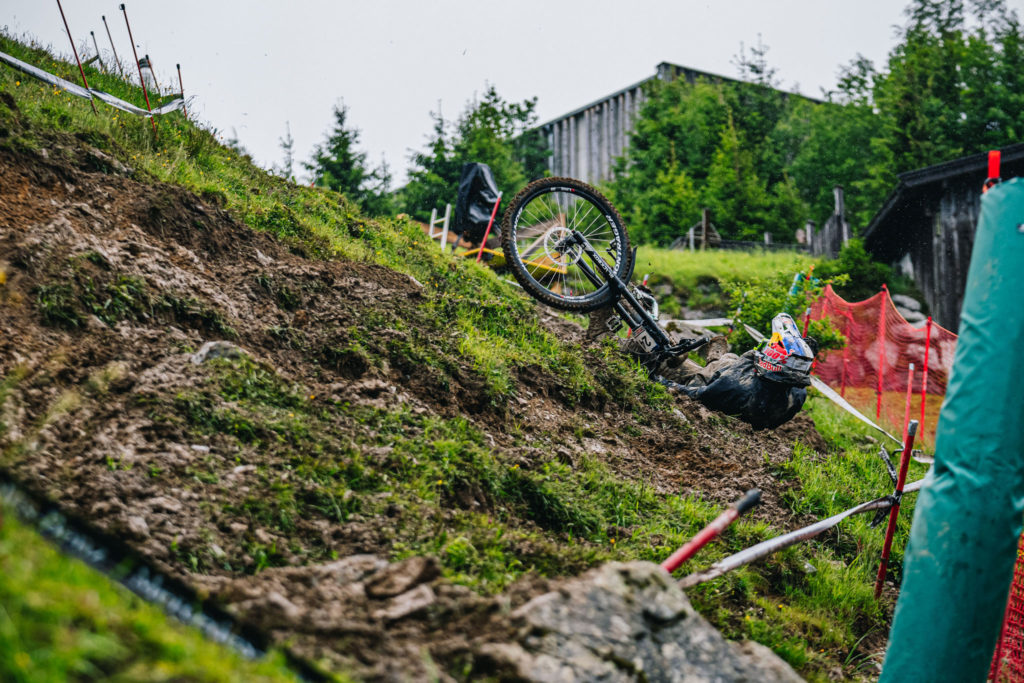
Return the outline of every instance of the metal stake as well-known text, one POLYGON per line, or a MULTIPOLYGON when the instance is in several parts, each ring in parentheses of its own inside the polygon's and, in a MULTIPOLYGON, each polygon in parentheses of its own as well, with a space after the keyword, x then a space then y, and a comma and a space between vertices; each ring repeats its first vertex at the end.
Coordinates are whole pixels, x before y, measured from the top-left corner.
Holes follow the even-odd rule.
POLYGON ((187 112, 184 100, 184 96, 181 73, 180 64, 179 62, 176 67, 179 78, 179 82, 180 94, 182 98, 183 103, 182 108, 183 115, 187 118, 187 112))
POLYGON ((98 43, 97 43, 94 32, 90 30, 90 35, 92 38, 97 54, 97 58, 104 70, 106 72, 106 67, 100 55, 100 51, 98 47, 98 43))
POLYGON ((108 24, 106 20, 105 15, 101 15, 101 18, 105 26, 111 46, 115 61, 119 72, 122 78, 125 78, 124 73, 112 39, 108 24))

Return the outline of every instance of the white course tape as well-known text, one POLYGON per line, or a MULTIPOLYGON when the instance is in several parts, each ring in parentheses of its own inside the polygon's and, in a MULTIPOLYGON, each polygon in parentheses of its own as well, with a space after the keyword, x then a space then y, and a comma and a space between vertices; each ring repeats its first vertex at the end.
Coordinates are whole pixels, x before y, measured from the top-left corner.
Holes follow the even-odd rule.
POLYGON ((684 320, 675 320, 675 319, 666 321, 666 324, 673 322, 698 327, 720 327, 730 325, 733 321, 729 318, 714 318, 710 319, 684 320))
MULTIPOLYGON (((144 117, 150 117, 150 112, 103 91, 83 87, 69 81, 65 80, 5 53, 0 52, 0 60, 13 68, 74 95, 87 99, 95 98, 115 108, 144 117)), ((177 98, 152 111, 152 115, 161 115, 180 109, 184 106, 183 98, 177 98)))
MULTIPOLYGON (((679 585, 684 588, 693 586, 718 577, 728 572, 755 561, 795 543, 815 537, 824 531, 835 526, 841 521, 853 515, 871 511, 890 508, 893 500, 886 496, 859 505, 811 525, 762 542, 725 558, 703 571, 690 574, 679 581, 679 585)), ((903 490, 903 494, 917 491, 923 486, 924 478, 907 485, 903 490)))
MULTIPOLYGON (((861 421, 875 429, 891 439, 902 447, 902 441, 893 436, 861 413, 842 397, 820 379, 812 375, 810 379, 813 386, 828 398, 861 421)), ((747 332, 754 340, 760 342, 766 337, 748 324, 744 323, 744 327, 747 332)))

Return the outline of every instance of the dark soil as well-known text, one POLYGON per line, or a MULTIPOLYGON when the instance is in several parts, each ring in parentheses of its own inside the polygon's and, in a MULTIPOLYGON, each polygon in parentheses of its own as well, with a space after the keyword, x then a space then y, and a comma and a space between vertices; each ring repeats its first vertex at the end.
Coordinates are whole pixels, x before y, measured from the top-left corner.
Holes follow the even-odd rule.
MULTIPOLYGON (((791 484, 774 478, 773 469, 790 459, 795 439, 824 452, 824 443, 805 416, 774 432, 760 432, 680 398, 674 414, 650 410, 641 420, 612 406, 567 407, 559 398, 559 378, 538 371, 522 372, 518 402, 495 407, 479 374, 457 352, 458 339, 429 322, 422 285, 407 276, 374 264, 307 259, 303 249, 247 228, 223 210, 182 189, 141 180, 130 170, 98 172, 95 151, 72 137, 54 137, 43 154, 0 149, 0 312, 0 376, 19 379, 0 386, 0 466, 66 509, 117 535, 165 571, 222 600, 237 613, 312 660, 374 678, 425 676, 430 657, 455 667, 466 647, 499 614, 548 588, 547 580, 525 579, 501 597, 483 597, 437 578, 437 568, 409 561, 388 567, 397 530, 389 515, 351 516, 344 524, 324 516, 291 520, 289 528, 256 512, 256 482, 302 489, 291 470, 299 466, 289 434, 259 440, 261 449, 211 429, 203 439, 179 416, 198 407, 187 402, 202 392, 210 372, 189 359, 207 340, 229 340, 305 392, 314 408, 328 415, 341 401, 356 408, 403 407, 415 415, 465 416, 499 449, 524 461, 556 457, 573 464, 586 454, 599 457, 616 472, 666 493, 696 493, 724 505, 756 486, 765 496, 755 515, 785 529, 794 523, 780 498, 791 484), (554 454, 516 445, 513 424, 531 433, 566 435, 554 454), (437 348, 441 364, 422 362, 409 349, 437 348), (266 549, 271 567, 251 566, 254 546, 266 549), (410 589, 418 587, 427 609, 408 604, 410 589), (381 589, 388 581, 400 583, 403 591, 381 589)), ((388 458, 365 449, 360 422, 340 415, 318 439, 328 453, 358 452, 363 458, 388 458)), ((579 330, 557 318, 550 329, 578 344, 579 330)), ((453 505, 488 504, 470 491, 454 494, 453 505)))

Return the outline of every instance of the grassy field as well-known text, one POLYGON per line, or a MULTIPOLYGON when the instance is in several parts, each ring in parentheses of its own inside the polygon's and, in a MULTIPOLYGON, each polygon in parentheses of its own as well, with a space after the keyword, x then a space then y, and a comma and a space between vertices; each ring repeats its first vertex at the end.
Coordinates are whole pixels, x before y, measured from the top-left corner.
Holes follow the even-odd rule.
MULTIPOLYGON (((609 347, 588 351, 562 343, 539 325, 534 304, 486 268, 445 258, 415 224, 396 219, 370 221, 336 193, 293 185, 254 166, 249 159, 219 144, 219 134, 196 126, 177 113, 161 118, 156 139, 148 122, 99 105, 96 115, 85 102, 0 67, 0 92, 14 96, 20 116, 0 103, 0 145, 20 150, 39 150, 38 130, 68 131, 136 169, 135 177, 180 185, 223 207, 252 228, 272 233, 309 258, 369 261, 406 273, 424 284, 432 296, 424 303, 461 335, 460 351, 470 357, 498 403, 513 396, 517 372, 535 364, 566 379, 573 397, 615 386, 614 407, 629 415, 638 405, 668 413, 672 404, 664 390, 609 347), (611 375, 598 378, 589 368, 593 353, 602 354, 611 375)), ((608 559, 660 561, 722 510, 700 495, 658 494, 641 480, 618 476, 595 455, 570 465, 553 459, 528 473, 490 448, 485 433, 467 421, 384 411, 354 412, 349 415, 376 435, 356 447, 392 447, 402 475, 387 481, 367 469, 364 484, 371 493, 389 492, 378 505, 441 507, 448 481, 481 487, 504 504, 501 515, 452 510, 451 532, 414 535, 392 547, 393 558, 430 552, 441 557, 448 578, 486 593, 498 592, 523 576, 571 574, 608 559), (526 543, 543 549, 525 562, 515 552, 526 543), (517 513, 537 524, 529 532, 512 523, 517 513)), ((64 560, 8 517, 0 542, 0 563, 6 578, 0 586, 0 679, 59 680, 117 674, 136 681, 152 670, 185 680, 255 680, 283 675, 278 658, 255 669, 201 643, 78 564, 64 560)), ((845 521, 839 530, 689 591, 696 606, 730 637, 748 637, 770 646, 811 680, 827 680, 837 668, 848 676, 872 677, 873 656, 888 627, 892 596, 875 603, 871 591, 883 530, 869 528, 869 517, 845 521)), ((830 447, 827 456, 797 445, 795 457, 775 472, 779 479, 795 483, 786 504, 795 516, 822 517, 888 493, 891 488, 870 430, 818 397, 806 407, 830 447)), ((285 436, 298 453, 321 454, 329 434, 328 409, 275 377, 254 377, 258 368, 215 364, 210 384, 172 407, 197 434, 226 429, 214 407, 223 399, 254 425, 289 429, 285 436)), ((722 307, 724 283, 790 277, 810 265, 809 257, 786 253, 680 252, 643 248, 635 272, 652 272, 652 284, 671 282, 677 306, 705 309, 722 307)), ((692 561, 695 569, 782 531, 763 522, 740 521, 692 561)), ((76 68, 1 36, 0 49, 72 79, 76 68)), ((90 84, 134 102, 141 94, 115 78, 91 71, 90 84)), ((903 508, 891 565, 897 573, 914 505, 908 499, 903 508)), ((295 496, 266 501, 272 515, 305 513, 295 496)), ((309 477, 318 477, 331 462, 310 456, 309 477)), ((423 347, 417 362, 430 363, 437 351, 423 347)), ((529 445, 532 437, 520 434, 516 444, 529 445)), ((915 463, 911 479, 922 474, 915 463)))
POLYGON ((11 683, 80 680, 163 681, 298 681, 278 652, 261 661, 251 661, 230 650, 211 643, 195 629, 185 627, 85 565, 60 554, 31 529, 18 522, 12 511, 0 505, 0 662, 0 679, 11 683))
POLYGON ((797 252, 775 251, 750 252, 746 251, 714 250, 701 251, 673 250, 643 245, 638 251, 635 273, 638 280, 649 272, 651 286, 666 284, 672 285, 673 296, 661 299, 662 310, 670 314, 677 314, 683 305, 693 309, 705 310, 712 309, 723 311, 727 305, 727 290, 729 285, 746 282, 778 281, 781 287, 787 287, 796 272, 806 272, 813 261, 809 255, 797 252))

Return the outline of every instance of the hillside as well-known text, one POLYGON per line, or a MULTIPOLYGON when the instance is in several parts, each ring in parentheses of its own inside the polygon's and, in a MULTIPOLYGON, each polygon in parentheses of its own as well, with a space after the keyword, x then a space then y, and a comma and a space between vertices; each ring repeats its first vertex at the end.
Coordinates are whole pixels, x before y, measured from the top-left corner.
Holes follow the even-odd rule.
MULTIPOLYGON (((514 609, 607 561, 659 561, 749 487, 763 488, 766 502, 698 557, 701 565, 807 520, 884 493, 886 479, 867 438, 819 404, 779 431, 762 433, 666 393, 608 344, 583 346, 578 326, 543 310, 489 270, 442 256, 411 222, 368 220, 337 194, 290 184, 267 174, 177 114, 162 118, 156 140, 145 121, 130 119, 23 80, 5 68, 0 79, 0 467, 22 485, 118 537, 162 571, 213 597, 278 644, 330 673, 369 679, 501 676, 513 671, 492 646, 515 639, 514 609)), ((870 575, 881 537, 860 519, 838 533, 690 591, 694 606, 730 637, 761 641, 811 678, 867 675, 883 641, 888 608, 870 600, 870 575)), ((5 38, 0 49, 40 61, 43 56, 5 38)), ((128 86, 90 76, 109 91, 128 86)))

